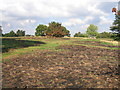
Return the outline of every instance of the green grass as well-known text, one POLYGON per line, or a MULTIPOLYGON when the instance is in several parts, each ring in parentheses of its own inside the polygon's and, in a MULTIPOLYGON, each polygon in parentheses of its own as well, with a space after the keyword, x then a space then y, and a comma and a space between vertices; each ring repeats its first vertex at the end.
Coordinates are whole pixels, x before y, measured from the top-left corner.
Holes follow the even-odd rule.
POLYGON ((63 51, 61 49, 57 49, 57 50, 55 48, 60 45, 64 44, 68 42, 67 40, 59 39, 43 39, 39 40, 31 39, 29 40, 28 38, 28 41, 40 41, 45 43, 46 44, 41 44, 37 46, 32 46, 21 48, 13 49, 8 52, 2 54, 3 59, 6 58, 12 58, 16 56, 20 56, 20 55, 32 53, 37 50, 51 50, 58 51, 63 51))
MULTIPOLYGON (((102 39, 81 39, 78 41, 93 41, 100 42, 100 44, 107 45, 118 46, 118 45, 112 43, 100 41, 102 39)), ((110 39, 105 39, 108 40, 112 40, 110 39)))
POLYGON ((101 44, 106 45, 118 46, 118 45, 106 42, 101 42, 101 44))
MULTIPOLYGON (((105 45, 117 46, 119 45, 111 43, 107 42, 100 41, 102 40, 100 39, 91 39, 77 38, 73 38, 72 41, 89 41, 100 42, 100 44, 105 45)), ((77 43, 70 43, 73 45, 78 45, 90 47, 102 48, 114 50, 114 49, 118 49, 116 50, 120 49, 120 48, 114 47, 109 47, 101 46, 97 45, 99 46, 93 44, 93 45, 90 43, 79 44, 77 43)), ((112 41, 112 39, 105 39, 106 40, 112 41)), ((104 40, 104 39, 103 39, 103 40, 104 40)))
MULTIPOLYGON (((120 48, 115 48, 109 47, 99 46, 84 44, 77 44, 72 42, 75 41, 100 41, 100 39, 91 39, 75 38, 71 38, 67 40, 66 40, 62 38, 60 39, 61 38, 55 39, 52 38, 48 39, 50 38, 44 39, 45 38, 35 39, 31 39, 19 38, 19 40, 16 39, 18 38, 11 38, 16 40, 14 41, 16 42, 5 41, 7 42, 2 41, 5 42, 2 44, 6 46, 3 47, 7 46, 6 47, 13 47, 13 48, 10 48, 10 51, 8 52, 6 52, 2 54, 2 58, 5 59, 14 58, 15 56, 19 56, 25 54, 29 54, 35 52, 37 50, 47 50, 60 51, 64 51, 61 49, 57 49, 55 48, 61 45, 78 45, 90 47, 102 48, 113 49, 118 49, 120 48), (39 44, 36 46, 31 46, 34 44, 36 43, 34 42, 43 42, 46 44, 39 44), (18 46, 19 42, 24 42, 22 41, 28 41, 25 43, 23 43, 19 45, 18 46), (21 49, 22 44, 23 45, 26 44, 29 46, 26 47, 22 47, 21 49), (18 49, 14 48, 14 47, 14 45, 18 45, 16 46, 17 48, 18 49), (12 45, 12 43, 16 43, 14 44, 12 45), (28 45, 29 43, 30 45, 28 45)), ((105 42, 101 42, 101 44, 108 45, 113 45, 113 44, 105 42)), ((6 39, 5 37, 4 39, 6 39)), ((9 39, 10 41, 10 38, 9 39)))
POLYGON ((80 41, 101 41, 98 39, 80 39, 80 41))

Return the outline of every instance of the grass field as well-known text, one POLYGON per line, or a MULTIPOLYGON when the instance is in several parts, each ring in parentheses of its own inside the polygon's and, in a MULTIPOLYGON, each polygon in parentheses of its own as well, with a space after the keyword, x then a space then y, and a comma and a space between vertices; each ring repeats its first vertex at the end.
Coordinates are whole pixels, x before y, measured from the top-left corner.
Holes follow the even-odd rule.
POLYGON ((89 88, 116 88, 119 86, 118 83, 118 75, 119 77, 118 68, 118 51, 120 48, 117 41, 113 41, 112 39, 100 39, 78 38, 57 38, 35 37, 21 37, 19 38, 2 38, 2 50, 3 50, 1 63, 3 63, 3 87, 6 88, 14 87, 23 88, 27 87, 34 88, 47 88, 51 87, 58 88, 84 88, 82 87, 89 88))

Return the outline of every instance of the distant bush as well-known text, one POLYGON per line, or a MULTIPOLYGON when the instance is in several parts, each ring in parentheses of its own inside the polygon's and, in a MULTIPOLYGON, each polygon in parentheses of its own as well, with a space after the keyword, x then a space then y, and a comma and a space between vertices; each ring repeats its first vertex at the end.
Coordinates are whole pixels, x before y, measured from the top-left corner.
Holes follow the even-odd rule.
POLYGON ((19 30, 15 33, 12 29, 9 33, 2 34, 3 37, 14 37, 25 36, 25 31, 21 30, 19 30))
POLYGON ((120 34, 116 33, 114 33, 111 35, 111 39, 112 38, 115 40, 120 41, 120 34))
POLYGON ((31 35, 28 34, 24 36, 28 36, 29 38, 29 36, 33 36, 35 35, 31 35))
POLYGON ((97 38, 111 38, 113 34, 109 32, 101 32, 103 33, 99 33, 97 36, 97 38))
POLYGON ((75 33, 74 37, 88 37, 88 35, 87 34, 83 34, 80 32, 76 33, 75 33))
POLYGON ((18 30, 16 33, 17 36, 25 36, 25 31, 22 30, 18 30))
POLYGON ((119 40, 120 41, 120 39, 119 39, 120 35, 117 33, 106 32, 102 32, 103 33, 99 33, 97 36, 97 38, 111 38, 115 40, 119 40))
POLYGON ((5 37, 16 37, 17 36, 15 32, 13 30, 11 31, 10 32, 3 35, 5 37))

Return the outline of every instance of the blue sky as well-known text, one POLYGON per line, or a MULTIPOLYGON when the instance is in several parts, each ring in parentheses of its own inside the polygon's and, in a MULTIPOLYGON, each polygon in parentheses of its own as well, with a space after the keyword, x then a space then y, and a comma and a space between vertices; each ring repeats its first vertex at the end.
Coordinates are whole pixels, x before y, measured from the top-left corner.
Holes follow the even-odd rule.
POLYGON ((17 31, 19 29, 25 30, 26 32, 26 34, 30 34, 34 35, 35 31, 35 27, 36 29, 37 25, 42 24, 48 25, 48 23, 54 21, 59 22, 69 30, 72 36, 77 32, 80 32, 85 33, 85 32, 90 24, 94 24, 98 26, 98 32, 101 32, 106 31, 110 32, 109 28, 112 24, 114 19, 115 18, 113 12, 112 14, 111 10, 113 7, 117 7, 117 4, 119 0, 77 0, 2 0, 0 6, 0 11, 2 19, 0 19, 1 24, 3 28, 3 33, 7 33, 11 30, 17 31))

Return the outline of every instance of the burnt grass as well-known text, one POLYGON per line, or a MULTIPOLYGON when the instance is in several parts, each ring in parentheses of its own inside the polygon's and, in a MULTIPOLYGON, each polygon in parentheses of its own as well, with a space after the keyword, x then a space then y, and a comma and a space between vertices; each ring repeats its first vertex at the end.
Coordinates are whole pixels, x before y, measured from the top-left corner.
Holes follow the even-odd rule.
POLYGON ((119 74, 120 74, 118 70, 120 66, 118 64, 118 50, 105 49, 101 48, 89 47, 77 45, 62 45, 56 48, 57 49, 63 49, 63 51, 58 51, 42 50, 44 51, 38 50, 30 54, 23 55, 19 57, 12 59, 9 61, 3 62, 3 88, 118 88, 119 86, 119 74))
POLYGON ((8 52, 10 49, 14 49, 23 48, 31 46, 36 46, 42 44, 46 44, 44 42, 36 41, 24 40, 20 40, 20 38, 2 38, 2 45, 3 45, 2 49, 2 53, 8 52))

